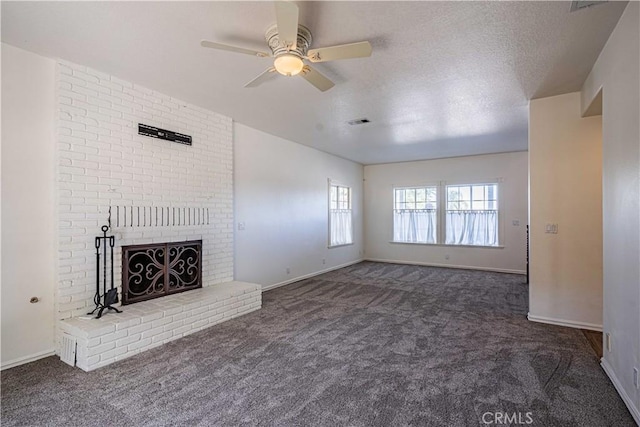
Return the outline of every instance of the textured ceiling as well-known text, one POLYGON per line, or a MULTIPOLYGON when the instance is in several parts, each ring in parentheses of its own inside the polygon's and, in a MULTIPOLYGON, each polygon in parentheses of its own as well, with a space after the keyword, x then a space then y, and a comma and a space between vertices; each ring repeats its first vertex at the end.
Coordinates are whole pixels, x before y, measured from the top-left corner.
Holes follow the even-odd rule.
POLYGON ((276 20, 272 2, 2 2, 2 41, 50 57, 61 58, 94 68, 216 111, 254 128, 366 164, 521 150, 527 150, 528 99, 578 91, 627 3, 612 2, 569 14, 570 2, 299 2, 301 23, 313 32, 312 48, 368 40, 373 44, 373 56, 369 57, 314 65, 337 85, 323 94, 299 77, 280 77, 250 90, 242 86, 269 66, 271 60, 200 48, 201 38, 262 50, 266 48, 263 31, 276 20), (348 126, 346 121, 366 117, 372 122, 361 126, 348 126))

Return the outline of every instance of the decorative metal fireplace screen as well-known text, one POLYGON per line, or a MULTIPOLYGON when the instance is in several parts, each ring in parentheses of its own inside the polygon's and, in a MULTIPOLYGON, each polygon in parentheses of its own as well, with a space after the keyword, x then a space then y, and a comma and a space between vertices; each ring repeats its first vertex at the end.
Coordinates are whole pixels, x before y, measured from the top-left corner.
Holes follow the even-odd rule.
POLYGON ((181 242, 142 245, 122 246, 122 304, 124 305, 168 295, 202 287, 201 278, 201 252, 202 240, 181 242))

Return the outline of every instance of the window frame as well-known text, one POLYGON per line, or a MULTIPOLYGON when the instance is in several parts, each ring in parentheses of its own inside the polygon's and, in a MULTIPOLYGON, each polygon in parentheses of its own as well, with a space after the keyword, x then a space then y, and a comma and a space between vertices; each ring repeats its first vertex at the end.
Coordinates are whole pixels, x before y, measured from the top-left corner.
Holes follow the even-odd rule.
MULTIPOLYGON (((481 248, 503 248, 503 242, 504 228, 502 198, 502 177, 490 180, 483 180, 475 181, 471 180, 451 182, 443 182, 443 206, 445 207, 442 211, 443 244, 447 246, 458 247, 481 248), (498 225, 497 226, 498 237, 496 245, 480 245, 462 244, 446 243, 447 238, 446 233, 446 218, 448 210, 448 187, 462 187, 487 186, 489 185, 495 185, 497 194, 495 200, 498 225)), ((460 209, 458 210, 479 211, 489 211, 493 209, 471 209, 460 209)), ((471 188, 470 198, 471 206, 473 206, 473 193, 471 188)), ((484 199, 485 203, 488 200, 484 199)))
MULTIPOLYGON (((328 184, 327 201, 328 199, 327 212, 328 225, 327 232, 327 246, 329 249, 353 245, 355 240, 354 235, 353 212, 353 188, 338 181, 328 179, 328 184), (340 194, 339 189, 345 187, 348 191, 348 209, 341 209, 337 208, 334 210, 347 210, 350 212, 351 220, 350 229, 351 227, 351 242, 336 244, 332 244, 332 223, 331 214, 334 209, 332 209, 332 187, 338 187, 337 193, 338 199, 340 194)), ((335 201, 339 207, 340 200, 335 201)))
POLYGON ((504 248, 505 225, 504 214, 505 202, 502 194, 504 178, 499 177, 498 178, 471 180, 438 181, 437 183, 399 185, 393 184, 391 190, 391 205, 390 236, 389 243, 396 244, 440 246, 473 248, 500 249, 504 248), (446 222, 448 186, 479 186, 482 185, 496 185, 497 192, 496 201, 496 207, 498 222, 498 244, 489 246, 484 245, 450 244, 446 244, 446 222), (394 222, 393 213, 395 209, 395 190, 406 188, 425 188, 428 187, 437 187, 437 220, 436 243, 403 242, 394 240, 394 222))
MULTIPOLYGON (((392 203, 391 240, 392 243, 407 244, 434 245, 439 245, 441 232, 440 227, 441 220, 440 215, 440 185, 436 183, 430 183, 432 184, 410 185, 392 185, 392 203), (396 207, 396 190, 407 190, 428 189, 430 188, 434 188, 436 192, 435 202, 436 206, 435 208, 436 216, 435 242, 412 242, 399 240, 395 240, 395 224, 394 215, 396 210, 399 210, 396 207)), ((433 210, 428 208, 422 209, 413 208, 415 209, 403 209, 406 210, 433 210)), ((426 194, 425 196, 425 204, 428 203, 426 194)), ((414 203, 418 204, 417 199, 414 203)))

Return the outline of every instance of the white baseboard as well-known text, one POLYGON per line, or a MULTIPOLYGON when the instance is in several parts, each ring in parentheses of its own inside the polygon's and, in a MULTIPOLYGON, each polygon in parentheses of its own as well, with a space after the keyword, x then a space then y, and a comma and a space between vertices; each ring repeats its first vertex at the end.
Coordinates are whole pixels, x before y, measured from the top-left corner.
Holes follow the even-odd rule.
POLYGON ((503 269, 497 268, 484 267, 472 266, 458 265, 446 264, 430 263, 409 261, 397 260, 384 259, 366 258, 365 261, 388 263, 398 264, 413 265, 447 268, 458 269, 473 270, 494 272, 515 274, 526 275, 526 271, 522 270, 503 269))
POLYGON ((283 286, 302 280, 317 276, 322 274, 342 268, 353 265, 359 263, 363 261, 363 259, 360 259, 343 264, 301 276, 285 281, 270 285, 263 285, 262 290, 263 292, 283 286))
POLYGON ((620 396, 632 415, 636 423, 640 426, 640 408, 636 407, 633 401, 626 392, 615 374, 613 369, 606 359, 602 358, 601 361, 601 365, 603 369, 613 384, 617 391, 620 396))
POLYGON ((533 315, 530 313, 528 313, 527 318, 531 321, 535 322, 567 327, 583 329, 601 332, 603 331, 603 326, 600 324, 595 324, 583 322, 574 321, 563 319, 551 318, 540 316, 533 315))
POLYGON ((55 349, 51 349, 47 350, 30 355, 19 358, 3 363, 0 369, 1 370, 12 368, 17 366, 35 361, 43 358, 55 355, 55 349))

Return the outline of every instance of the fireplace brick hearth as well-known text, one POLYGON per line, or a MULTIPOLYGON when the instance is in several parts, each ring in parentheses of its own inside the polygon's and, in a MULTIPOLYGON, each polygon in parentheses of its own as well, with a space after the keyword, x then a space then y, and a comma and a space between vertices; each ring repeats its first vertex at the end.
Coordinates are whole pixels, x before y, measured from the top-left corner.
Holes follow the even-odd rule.
POLYGON ((261 309, 261 286, 243 282, 230 282, 134 304, 126 307, 122 314, 108 314, 99 319, 87 318, 75 318, 61 321, 61 331, 77 340, 76 365, 84 371, 90 371, 129 357, 225 321, 261 309))

